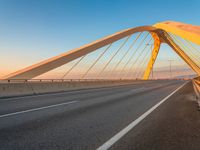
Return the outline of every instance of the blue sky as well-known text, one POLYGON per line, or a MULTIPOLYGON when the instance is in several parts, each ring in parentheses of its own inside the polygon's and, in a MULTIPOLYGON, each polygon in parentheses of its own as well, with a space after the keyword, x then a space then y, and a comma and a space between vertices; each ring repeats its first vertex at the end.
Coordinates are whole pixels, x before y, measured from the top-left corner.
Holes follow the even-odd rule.
POLYGON ((80 46, 105 36, 124 29, 137 26, 146 25, 151 25, 155 23, 167 20, 171 20, 193 24, 200 25, 200 17, 199 12, 200 0, 188 0, 190 1, 182 0, 143 0, 0 0, 0 66, 1 70, 10 68, 17 69, 50 57, 80 46), (14 63, 10 63, 10 59, 16 62, 14 63))

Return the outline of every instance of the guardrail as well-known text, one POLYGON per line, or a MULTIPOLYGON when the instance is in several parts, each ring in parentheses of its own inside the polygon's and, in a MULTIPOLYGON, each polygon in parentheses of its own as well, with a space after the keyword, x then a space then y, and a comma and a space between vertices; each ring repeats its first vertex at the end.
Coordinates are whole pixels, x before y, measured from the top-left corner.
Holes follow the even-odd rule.
POLYGON ((96 88, 113 86, 117 86, 129 84, 134 84, 138 82, 142 82, 139 80, 120 80, 100 79, 73 79, 69 80, 55 79, 40 79, 26 80, 19 79, 15 80, 3 80, 0 84, 0 98, 6 97, 10 97, 26 95, 31 95, 56 92, 61 92, 73 90, 87 89, 92 88, 96 88))
MULTIPOLYGON (((101 82, 106 81, 134 81, 134 80, 138 81, 142 81, 144 79, 137 78, 135 79, 0 79, 0 83, 29 83, 29 82, 33 83, 50 82, 86 82, 89 81, 87 82, 95 81, 93 82, 99 81, 103 81, 101 82)), ((149 79, 152 80, 186 80, 184 79, 149 79)))
POLYGON ((7 97, 11 97, 25 95, 31 95, 47 93, 58 92, 68 91, 72 90, 76 90, 92 88, 96 88, 113 86, 117 86, 129 84, 136 84, 139 82, 146 82, 150 81, 151 83, 151 80, 145 81, 147 80, 133 79, 83 79, 33 79, 29 80, 25 79, 12 79, 8 80, 0 80, 0 98, 7 97))
MULTIPOLYGON (((89 81, 87 82, 95 81, 93 82, 100 81, 120 81, 118 80, 125 81, 133 81, 133 79, 0 79, 0 83, 19 83, 34 82, 84 82, 89 81)), ((140 79, 134 79, 137 80, 142 80, 140 79)))
POLYGON ((193 79, 193 84, 196 95, 196 98, 200 109, 200 77, 198 77, 193 79))

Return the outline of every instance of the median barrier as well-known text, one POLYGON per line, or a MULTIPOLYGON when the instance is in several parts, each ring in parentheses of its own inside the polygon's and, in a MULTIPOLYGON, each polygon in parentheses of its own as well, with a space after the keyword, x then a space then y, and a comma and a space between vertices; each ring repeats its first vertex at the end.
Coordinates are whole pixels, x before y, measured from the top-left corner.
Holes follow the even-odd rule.
POLYGON ((138 82, 142 82, 143 81, 135 80, 105 80, 95 81, 91 80, 89 81, 66 81, 60 82, 56 81, 52 82, 19 82, 11 83, 13 82, 5 83, 0 83, 0 98, 11 97, 18 96, 31 95, 48 93, 57 92, 61 92, 73 90, 78 90, 92 88, 97 88, 109 86, 116 86, 128 84, 133 84, 138 82))
POLYGON ((200 111, 200 77, 196 77, 198 78, 194 78, 193 81, 193 85, 196 96, 197 101, 198 103, 199 109, 200 111))

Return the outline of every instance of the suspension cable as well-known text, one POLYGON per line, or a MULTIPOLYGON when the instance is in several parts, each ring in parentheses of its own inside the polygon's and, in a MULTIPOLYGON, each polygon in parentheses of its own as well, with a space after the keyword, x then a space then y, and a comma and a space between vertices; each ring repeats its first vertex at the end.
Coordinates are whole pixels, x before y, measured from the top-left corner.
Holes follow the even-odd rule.
POLYGON ((200 58, 200 52, 195 48, 193 47, 195 46, 191 46, 193 45, 186 40, 184 40, 185 42, 185 46, 189 48, 190 49, 192 49, 190 50, 195 52, 193 52, 195 56, 195 59, 197 57, 198 61, 200 58))
POLYGON ((200 54, 200 51, 194 46, 192 45, 194 44, 190 44, 192 43, 187 40, 185 40, 190 46, 200 54))
MULTIPOLYGON (((144 36, 144 40, 143 38, 142 40, 139 44, 139 45, 133 53, 129 58, 125 65, 123 67, 121 72, 124 74, 124 71, 127 66, 135 55, 139 49, 146 39, 148 37, 149 33, 147 33, 145 37, 144 36)), ((121 74, 120 73, 120 75, 121 75, 121 74)))
POLYGON ((193 54, 193 57, 197 60, 195 61, 199 61, 199 59, 195 57, 196 53, 192 51, 191 48, 192 47, 190 47, 184 43, 183 42, 183 41, 179 39, 180 43, 182 43, 182 44, 185 48, 186 51, 188 48, 189 53, 190 52, 191 52, 192 56, 193 54), (191 51, 190 50, 189 52, 189 48, 191 50, 191 51))
POLYGON ((112 43, 107 46, 109 47, 106 47, 106 48, 99 56, 94 62, 88 69, 82 77, 82 79, 85 78, 85 77, 88 73, 94 66, 102 57, 108 50, 111 46, 112 44, 112 43))
MULTIPOLYGON (((169 40, 170 38, 173 39, 173 35, 169 33, 169 36, 168 34, 166 35, 169 40)), ((177 44, 174 44, 174 42, 170 43, 175 47, 177 48, 177 44)), ((181 53, 184 53, 183 49, 182 51, 181 49, 181 53)), ((190 58, 191 59, 189 55, 188 58, 190 58)), ((179 56, 178 58, 180 58, 179 56)))
POLYGON ((132 35, 128 36, 125 40, 121 45, 119 48, 109 60, 103 68, 99 73, 97 76, 98 77, 102 74, 107 67, 113 59, 118 53, 126 43, 131 36, 132 35))
MULTIPOLYGON (((139 55, 133 63, 130 68, 131 71, 132 69, 137 61, 138 61, 139 57, 143 54, 144 50, 147 48, 147 44, 148 44, 151 42, 152 38, 152 36, 148 42, 139 54, 139 55)), ((127 73, 126 75, 128 75, 127 73)))
POLYGON ((141 36, 142 32, 140 32, 136 37, 132 44, 130 45, 128 49, 121 58, 118 62, 114 67, 112 71, 111 72, 111 77, 113 74, 116 70, 122 61, 127 55, 134 45, 140 36, 141 36))
POLYGON ((80 58, 82 59, 80 59, 73 65, 72 66, 62 77, 61 79, 65 79, 63 78, 68 75, 80 62, 84 59, 86 55, 85 55, 80 58))
POLYGON ((187 52, 186 54, 189 55, 189 57, 191 57, 192 59, 195 59, 193 58, 193 55, 191 55, 191 52, 188 52, 187 48, 185 49, 185 46, 174 35, 170 34, 174 41, 175 40, 175 42, 177 42, 180 46, 183 46, 181 48, 183 48, 183 50, 185 50, 187 52), (187 53, 188 53, 188 54, 187 53))
MULTIPOLYGON (((147 51, 147 55, 144 55, 144 59, 143 57, 141 64, 141 70, 143 68, 148 60, 149 56, 151 53, 151 49, 147 51)), ((139 77, 140 75, 140 74, 144 72, 141 71, 142 72, 137 71, 139 72, 136 72, 136 79, 138 75, 139 77)))
POLYGON ((200 63, 198 59, 197 60, 193 53, 192 51, 188 51, 187 49, 189 48, 185 46, 185 45, 182 41, 178 39, 173 35, 171 35, 175 40, 176 41, 180 44, 185 51, 187 51, 188 55, 189 54, 191 58, 192 58, 199 63, 200 63))

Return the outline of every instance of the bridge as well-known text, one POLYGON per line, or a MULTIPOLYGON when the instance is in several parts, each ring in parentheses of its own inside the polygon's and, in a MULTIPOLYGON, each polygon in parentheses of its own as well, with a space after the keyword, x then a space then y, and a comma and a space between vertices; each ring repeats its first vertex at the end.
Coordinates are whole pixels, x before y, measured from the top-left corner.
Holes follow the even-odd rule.
POLYGON ((0 81, 0 141, 2 149, 96 149, 100 150, 109 149, 190 149, 199 149, 200 146, 199 113, 198 109, 200 102, 200 26, 196 26, 179 22, 167 21, 148 26, 142 26, 123 30, 62 54, 48 59, 4 76, 0 81), (196 75, 192 80, 188 80, 173 78, 158 79, 154 77, 154 65, 161 49, 163 44, 167 45, 193 70, 196 75), (69 67, 61 73, 55 78, 45 78, 51 71, 66 65, 69 67))

